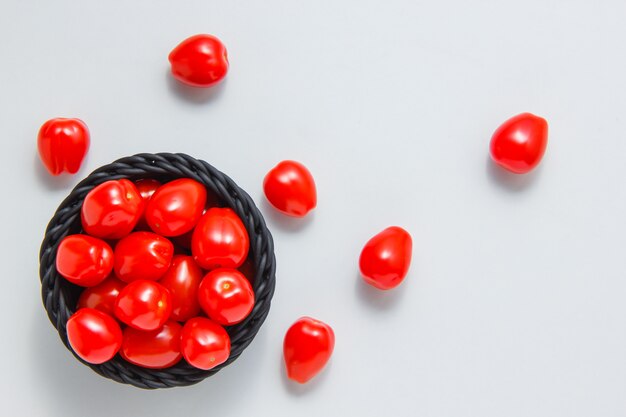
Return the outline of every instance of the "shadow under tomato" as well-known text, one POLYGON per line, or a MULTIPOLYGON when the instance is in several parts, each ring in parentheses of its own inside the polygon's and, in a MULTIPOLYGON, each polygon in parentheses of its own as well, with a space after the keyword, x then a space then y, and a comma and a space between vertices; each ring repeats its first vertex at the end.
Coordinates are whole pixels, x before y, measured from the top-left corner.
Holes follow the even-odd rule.
POLYGON ((488 154, 486 162, 486 167, 487 175, 492 182, 505 189, 512 192, 521 192, 528 188, 534 184, 541 171, 541 164, 532 171, 526 174, 515 174, 501 167, 493 161, 488 154))
POLYGON ((286 368, 284 363, 284 359, 281 352, 281 356, 279 361, 281 378, 283 385, 288 393, 295 396, 303 396, 315 390, 324 383, 331 371, 332 363, 332 357, 323 369, 319 373, 306 383, 302 384, 291 380, 288 378, 286 368))
POLYGON ((80 173, 86 162, 87 156, 83 162, 81 169, 77 174, 69 174, 64 172, 57 176, 50 174, 40 159, 38 154, 35 152, 34 159, 34 169, 36 173, 36 176, 39 181, 46 189, 53 190, 58 190, 70 188, 78 178, 81 178, 80 173))
POLYGON ((211 415, 236 415, 242 405, 240 392, 245 392, 262 383, 264 376, 260 374, 255 358, 261 357, 266 354, 267 339, 262 329, 252 343, 236 361, 213 376, 195 385, 186 387, 155 390, 144 390, 112 381, 98 375, 75 359, 71 353, 66 350, 44 312, 38 314, 32 326, 31 355, 36 373, 30 376, 34 386, 33 391, 42 394, 37 400, 46 404, 47 416, 90 416, 99 417, 148 415, 152 417, 177 415, 186 416, 206 415, 207 410, 211 410, 211 415), (252 355, 249 349, 261 350, 252 355))
POLYGON ((218 99, 223 93, 227 81, 227 77, 214 86, 208 87, 195 87, 184 84, 173 77, 168 67, 166 74, 166 81, 170 92, 174 95, 188 102, 196 104, 204 104, 218 99))
MULTIPOLYGON (((388 290, 380 290, 366 283, 359 272, 357 272, 355 282, 355 290, 359 299, 370 306, 380 310, 391 310, 399 304, 404 295, 405 291, 404 287, 408 283, 402 282, 398 287, 388 290)), ((410 275, 405 278, 405 280, 411 279, 410 275)))
POLYGON ((264 196, 261 200, 261 209, 266 220, 270 225, 278 228, 284 231, 291 232, 299 232, 305 229, 313 222, 315 215, 315 210, 309 212, 306 216, 301 218, 288 216, 280 212, 269 203, 264 196))

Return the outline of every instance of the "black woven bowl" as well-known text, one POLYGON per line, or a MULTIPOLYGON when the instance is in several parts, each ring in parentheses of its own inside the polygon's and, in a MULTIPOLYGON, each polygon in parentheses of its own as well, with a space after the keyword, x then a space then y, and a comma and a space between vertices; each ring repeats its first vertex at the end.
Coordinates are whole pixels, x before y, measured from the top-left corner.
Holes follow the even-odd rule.
POLYGON ((192 385, 214 374, 235 360, 252 341, 268 314, 275 285, 275 260, 272 237, 265 224, 263 217, 248 194, 240 188, 228 177, 207 163, 184 154, 159 153, 155 154, 141 154, 120 159, 96 170, 79 183, 59 207, 47 228, 40 252, 40 278, 42 286, 42 299, 49 318, 59 334, 62 341, 76 358, 102 376, 141 388, 150 389, 192 385), (82 288, 70 283, 59 275, 55 266, 55 261, 58 245, 65 236, 81 232, 80 211, 84 197, 92 188, 106 181, 124 178, 133 180, 152 178, 164 182, 180 178, 191 178, 203 184, 239 215, 247 230, 250 240, 250 254, 255 270, 252 282, 256 300, 252 312, 242 323, 226 328, 231 338, 231 353, 227 361, 212 370, 206 371, 192 367, 183 360, 173 367, 160 370, 152 370, 136 366, 125 361, 118 355, 108 362, 98 365, 86 363, 73 352, 67 338, 66 323, 73 313, 82 288))

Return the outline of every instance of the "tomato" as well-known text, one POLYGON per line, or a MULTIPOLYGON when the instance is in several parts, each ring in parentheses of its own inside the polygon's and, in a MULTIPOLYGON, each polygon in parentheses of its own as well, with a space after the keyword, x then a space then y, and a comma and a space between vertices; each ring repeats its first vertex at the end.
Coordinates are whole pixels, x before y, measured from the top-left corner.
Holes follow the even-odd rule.
POLYGON ((116 355, 120 348, 122 343, 122 331, 117 321, 107 314, 95 309, 88 308, 84 308, 79 310, 71 316, 67 322, 66 327, 68 340, 74 352, 85 361, 92 364, 101 364, 111 359, 116 355))
POLYGON ((38 150, 40 158, 45 166, 52 175, 58 175, 64 171, 74 174, 79 170, 83 160, 89 148, 90 142, 90 136, 89 131, 85 123, 79 119, 73 118, 55 118, 45 122, 40 128, 38 136, 38 150))
POLYGON ((302 217, 317 206, 317 196, 315 183, 311 174, 305 166, 298 162, 287 160, 281 162, 268 172, 264 180, 263 184, 265 195, 270 204, 284 214, 296 217, 302 217))
POLYGON ((410 234, 402 228, 396 226, 392 226, 384 230, 370 239, 366 244, 361 253, 359 261, 360 270, 364 280, 369 284, 379 289, 386 290, 391 289, 399 285, 407 275, 412 256, 412 240, 410 234))
POLYGON ((66 236, 60 243, 57 250, 56 263, 56 268, 60 275, 72 283, 85 287, 95 286, 100 283, 110 274, 113 267, 113 252, 110 246, 105 242, 97 238, 81 234, 66 236))
POLYGON ((318 320, 308 317, 302 317, 295 322, 288 330, 285 336, 283 346, 284 358, 288 377, 293 380, 300 383, 306 383, 323 369, 333 353, 335 341, 335 336, 332 328, 328 325, 318 320))
POLYGON ((204 186, 198 182, 187 178, 181 178, 168 183, 162 186, 157 190, 149 201, 146 207, 145 212, 146 221, 152 230, 157 233, 164 236, 178 236, 183 234, 192 230, 202 215, 205 206, 207 194, 204 186))
POLYGON ((121 290, 115 302, 114 309, 115 316, 124 323, 139 330, 147 330, 145 331, 160 329, 169 318, 172 308, 171 301, 171 297, 168 290, 156 282, 147 280, 137 280, 129 284, 121 290))
POLYGON ((242 273, 234 269, 221 268, 211 271, 205 276, 200 284, 198 292, 198 297, 201 307, 210 318, 219 324, 227 326, 241 322, 249 315, 253 308, 255 299, 253 290, 249 282, 242 273))
POLYGON ((87 234, 106 239, 119 239, 129 234, 133 229, 141 217, 144 207, 143 200, 134 184, 126 179, 107 181, 93 188, 87 195, 84 200, 81 211, 82 226, 87 234))
POLYGON ((226 76, 229 65, 226 48, 220 40, 214 36, 205 34, 199 34, 186 39, 173 49, 169 55, 169 59, 171 66, 171 72, 175 78, 185 84, 197 87, 209 87, 219 82, 226 76))
POLYGON ((188 320, 184 325, 181 334, 181 351, 186 361, 191 365, 199 369, 208 370, 213 368, 225 362, 228 358, 230 354, 230 337, 223 327, 207 318, 199 317, 188 320))
POLYGON ((181 325, 174 321, 168 321, 160 329, 149 331, 138 330, 131 327, 125 328, 123 332, 123 339, 120 354, 126 361, 145 368, 156 369, 161 369, 170 367, 174 365, 182 359, 182 355, 180 351, 180 337, 182 329, 181 325))
POLYGON ((134 230, 151 231, 151 230, 146 221, 145 216, 145 208, 147 204, 151 197, 154 193, 161 185, 159 181, 152 179, 142 179, 135 182, 135 185, 144 202, 144 211, 141 216, 134 230))
POLYGON ((98 285, 85 289, 80 296, 77 304, 77 308, 91 308, 96 309, 108 314, 113 315, 114 303, 121 290, 126 284, 118 279, 113 275, 111 275, 98 285))
POLYGON ((545 152, 547 144, 548 126, 546 120, 530 113, 522 113, 507 120, 495 131, 492 137, 490 145, 491 158, 498 164, 504 168, 514 173, 519 174, 527 173, 536 167, 540 162, 545 152))
POLYGON ((145 203, 149 201, 152 196, 161 185, 159 181, 152 179, 141 179, 137 181, 136 180, 135 185, 138 191, 145 203))
POLYGON ((126 282, 129 282, 140 279, 151 280, 158 280, 164 275, 170 266, 174 251, 173 245, 168 239, 154 233, 141 231, 132 233, 119 241, 116 246, 114 252, 114 270, 117 277, 126 282))
POLYGON ((247 231, 241 220, 231 208, 210 208, 202 217, 196 227, 192 236, 192 253, 195 260, 202 268, 213 269, 221 267, 232 268, 238 268, 245 260, 249 250, 249 239, 247 231))
POLYGON ((185 321, 197 315, 200 311, 200 305, 198 301, 198 288, 202 279, 203 273, 191 256, 176 255, 173 259, 170 267, 163 277, 159 282, 162 286, 169 290, 171 296, 172 310, 170 318, 177 321, 185 321))

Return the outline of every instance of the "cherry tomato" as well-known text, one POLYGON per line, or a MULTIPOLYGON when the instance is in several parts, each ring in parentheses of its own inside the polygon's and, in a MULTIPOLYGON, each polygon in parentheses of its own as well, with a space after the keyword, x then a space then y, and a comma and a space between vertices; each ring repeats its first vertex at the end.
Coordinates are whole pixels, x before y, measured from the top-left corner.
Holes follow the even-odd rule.
POLYGON ((226 76, 229 66, 226 48, 219 39, 212 35, 200 34, 188 38, 181 42, 177 47, 173 49, 169 55, 169 59, 171 66, 171 72, 175 78, 185 84, 197 87, 209 87, 219 82, 226 76))
POLYGON ((298 162, 287 160, 281 162, 272 169, 268 173, 265 177, 263 184, 265 195, 270 204, 284 214, 296 217, 302 217, 317 206, 317 196, 315 183, 311 174, 305 166, 298 162))
POLYGON ((67 336, 70 344, 74 352, 81 358, 87 362, 93 364, 101 364, 111 359, 116 355, 120 348, 122 343, 122 332, 117 321, 107 314, 95 309, 88 308, 84 308, 79 310, 70 317, 66 324, 67 336))
POLYGON ((107 181, 93 188, 87 195, 84 200, 81 211, 82 226, 87 234, 106 239, 119 239, 129 234, 133 229, 141 217, 144 207, 143 200, 134 184, 126 179, 107 181))
POLYGON ((306 383, 323 369, 332 355, 335 342, 335 336, 332 328, 328 325, 318 320, 308 317, 302 317, 295 322, 288 330, 285 336, 283 345, 284 357, 288 377, 293 380, 300 383, 306 383))
POLYGON ((77 304, 77 308, 91 308, 99 310, 110 315, 114 315, 114 303, 121 290, 126 284, 118 279, 113 275, 111 275, 98 285, 85 289, 80 296, 77 304))
POLYGON ((115 302, 114 308, 115 316, 124 323, 136 329, 149 331, 161 328, 164 324, 169 319, 172 307, 171 302, 171 297, 168 290, 156 282, 147 280, 138 280, 131 283, 122 289, 115 302))
POLYGON ((530 113, 522 113, 507 120, 495 131, 491 139, 490 150, 492 158, 495 162, 504 168, 514 173, 519 174, 527 173, 536 167, 540 162, 545 152, 547 144, 548 126, 546 120, 530 113))
POLYGON ((153 231, 164 236, 178 236, 183 234, 192 230, 202 215, 205 207, 207 193, 205 187, 198 182, 187 178, 181 178, 168 183, 160 187, 154 194, 146 206, 145 215, 147 223, 153 231))
POLYGON ((64 171, 74 174, 79 170, 83 160, 89 148, 90 142, 90 135, 87 127, 85 123, 79 119, 71 118, 55 118, 45 122, 40 128, 38 136, 38 149, 41 160, 45 166, 52 175, 58 175, 64 171))
POLYGON ((213 368, 225 362, 228 358, 230 354, 230 337, 223 327, 207 318, 199 317, 188 320, 184 325, 181 334, 181 351, 186 361, 191 365, 199 369, 208 370, 213 368))
POLYGON ((407 275, 411 260, 412 254, 412 240, 410 234, 402 228, 396 226, 392 226, 384 230, 370 239, 366 244, 361 253, 359 263, 361 273, 365 281, 369 284, 379 289, 386 290, 393 288, 399 285, 407 275))
POLYGON ((125 328, 123 332, 123 339, 120 354, 126 361, 145 368, 156 369, 161 369, 170 367, 174 365, 182 359, 182 355, 180 351, 180 337, 182 329, 181 325, 174 321, 168 321, 159 329, 151 331, 144 331, 135 329, 131 327, 125 328))
POLYGON ((152 179, 141 179, 137 181, 136 180, 135 185, 138 191, 145 203, 147 203, 158 188, 162 185, 159 181, 152 179))
POLYGON ((249 239, 247 231, 241 220, 231 208, 210 208, 202 217, 196 227, 192 236, 192 253, 196 261, 202 268, 213 269, 221 267, 232 268, 237 268, 245 261, 249 248, 249 239))
POLYGON ((119 241, 116 246, 114 252, 114 270, 117 277, 123 281, 128 282, 140 279, 151 280, 158 280, 164 275, 170 266, 174 251, 173 245, 168 239, 154 233, 141 231, 132 233, 119 241))
POLYGON ((144 202, 144 211, 141 216, 136 226, 135 225, 135 230, 147 231, 151 231, 151 230, 146 221, 145 216, 145 208, 147 204, 151 197, 154 193, 161 185, 159 181, 152 179, 142 179, 135 182, 135 185, 144 202))
POLYGON ((235 324, 244 320, 253 309, 255 299, 253 290, 249 282, 242 273, 234 269, 221 268, 211 271, 205 276, 200 284, 198 292, 198 297, 201 307, 210 318, 219 324, 227 326, 235 324))
POLYGON ((64 278, 73 283, 85 287, 95 286, 100 283, 110 274, 113 267, 113 252, 110 246, 105 242, 97 238, 81 234, 69 235, 62 240, 58 247, 56 259, 56 269, 64 278))
POLYGON ((202 279, 203 273, 191 256, 177 255, 173 258, 170 268, 159 282, 163 287, 169 290, 171 296, 172 310, 170 318, 177 321, 185 321, 196 316, 200 311, 200 305, 198 301, 198 288, 202 279))

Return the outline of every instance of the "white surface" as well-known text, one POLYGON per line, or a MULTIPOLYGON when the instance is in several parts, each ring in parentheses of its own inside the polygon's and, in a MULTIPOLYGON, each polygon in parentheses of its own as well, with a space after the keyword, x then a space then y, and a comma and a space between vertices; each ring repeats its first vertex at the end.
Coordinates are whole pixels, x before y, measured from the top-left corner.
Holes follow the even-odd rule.
POLYGON ((42 416, 329 416, 624 416, 626 383, 626 222, 625 152, 626 66, 624 51, 626 4, 622 1, 329 1, 108 1, 92 2, 3 0, 0 6, 0 113, 3 191, 2 202, 3 329, 0 415, 42 416), (232 366, 195 387, 147 392, 105 380, 77 362, 60 343, 43 310, 39 296, 37 253, 46 223, 70 188, 90 171, 121 156, 154 151, 182 151, 207 160, 234 178, 259 204, 274 235, 278 262, 277 289, 269 318, 252 345, 232 366), (524 110, 545 116, 550 124, 549 146, 541 168, 527 177, 512 177, 494 169, 487 159, 489 137, 500 122, 524 110), (329 368, 307 387, 292 386, 281 373, 282 337, 289 324, 303 314, 330 322, 337 334, 336 350, 329 368), (357 277, 357 257, 368 237, 394 223, 406 227, 414 236, 414 262, 408 280, 394 292, 379 293, 363 286, 357 277), (181 40, 200 31, 216 34, 227 44, 232 65, 226 84, 211 93, 181 89, 168 75, 167 53, 181 40), (78 176, 51 180, 36 158, 35 139, 40 124, 54 116, 80 117, 90 126, 93 143, 88 159, 78 176), (311 169, 319 188, 319 205, 313 216, 301 222, 281 219, 262 200, 261 182, 265 172, 281 159, 299 159, 311 169))

